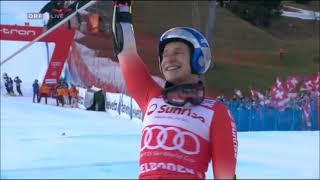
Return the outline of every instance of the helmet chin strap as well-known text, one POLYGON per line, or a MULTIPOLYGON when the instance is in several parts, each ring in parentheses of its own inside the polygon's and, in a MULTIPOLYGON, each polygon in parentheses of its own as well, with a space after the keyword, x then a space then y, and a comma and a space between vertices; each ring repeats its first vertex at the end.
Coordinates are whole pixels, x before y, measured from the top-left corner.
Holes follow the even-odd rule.
POLYGON ((203 84, 202 80, 200 79, 195 83, 186 83, 177 85, 171 82, 167 81, 165 83, 165 87, 163 88, 167 88, 175 86, 182 86, 188 84, 203 84))
MULTIPOLYGON (((160 73, 164 74, 163 73, 161 64, 162 60, 162 59, 159 55, 158 58, 158 63, 159 61, 158 65, 159 63, 159 67, 160 73)), ((161 56, 162 56, 162 55, 161 54, 161 56)))
POLYGON ((174 86, 180 86, 188 84, 203 84, 203 82, 201 78, 201 75, 198 75, 198 80, 197 78, 194 82, 190 82, 179 84, 174 83, 167 80, 166 80, 165 84, 165 88, 166 88, 174 86))

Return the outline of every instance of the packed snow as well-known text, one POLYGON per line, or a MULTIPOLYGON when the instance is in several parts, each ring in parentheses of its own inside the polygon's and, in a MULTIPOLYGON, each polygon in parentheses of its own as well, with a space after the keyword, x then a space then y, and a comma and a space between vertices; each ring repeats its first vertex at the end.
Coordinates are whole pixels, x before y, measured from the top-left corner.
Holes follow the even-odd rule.
MULTIPOLYGON (((27 178, 31 179, 80 178, 92 179, 103 178, 137 178, 139 171, 139 152, 141 131, 143 127, 141 122, 124 119, 104 112, 87 111, 75 108, 56 106, 54 100, 50 99, 47 105, 43 103, 32 103, 32 97, 6 96, 1 94, 1 179, 27 178)), ((238 132, 239 145, 237 169, 238 178, 267 179, 274 178, 278 179, 286 178, 291 179, 295 178, 302 179, 310 178, 319 179, 319 131, 271 131, 267 132, 238 132)), ((206 174, 208 179, 213 177, 211 166, 206 174)))
POLYGON ((292 11, 282 11, 282 16, 297 18, 305 20, 313 20, 320 21, 320 12, 307 10, 302 9, 290 6, 285 6, 289 9, 292 9, 292 11))

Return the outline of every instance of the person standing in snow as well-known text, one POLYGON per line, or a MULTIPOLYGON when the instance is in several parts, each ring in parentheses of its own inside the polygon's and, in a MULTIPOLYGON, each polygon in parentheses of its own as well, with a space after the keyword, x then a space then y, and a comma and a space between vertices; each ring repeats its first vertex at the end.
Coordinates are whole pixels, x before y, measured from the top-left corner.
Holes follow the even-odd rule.
POLYGON ((16 76, 14 80, 14 81, 16 84, 16 89, 20 96, 24 96, 23 95, 21 91, 21 86, 22 80, 18 77, 20 76, 16 76))
POLYGON ((40 103, 43 96, 45 99, 45 104, 47 104, 47 98, 48 98, 50 93, 49 88, 50 87, 46 84, 42 84, 40 88, 39 95, 39 97, 38 102, 40 103))
POLYGON ((15 96, 15 94, 13 88, 14 87, 12 78, 10 77, 8 77, 8 85, 9 93, 11 96, 15 96))
POLYGON ((39 100, 39 86, 38 81, 39 80, 35 79, 33 85, 32 83, 33 91, 33 103, 40 101, 39 100))
POLYGON ((8 81, 9 77, 7 73, 4 73, 3 76, 5 88, 7 92, 7 94, 10 94, 10 89, 9 88, 8 81))
POLYGON ((63 107, 65 103, 63 95, 63 90, 64 92, 63 88, 64 88, 63 84, 63 80, 60 80, 56 86, 56 95, 57 93, 56 98, 56 104, 58 107, 61 102, 62 107, 63 107))
POLYGON ((71 99, 71 107, 75 107, 76 109, 78 102, 78 91, 74 85, 72 83, 71 85, 71 89, 70 87, 69 92, 71 99))

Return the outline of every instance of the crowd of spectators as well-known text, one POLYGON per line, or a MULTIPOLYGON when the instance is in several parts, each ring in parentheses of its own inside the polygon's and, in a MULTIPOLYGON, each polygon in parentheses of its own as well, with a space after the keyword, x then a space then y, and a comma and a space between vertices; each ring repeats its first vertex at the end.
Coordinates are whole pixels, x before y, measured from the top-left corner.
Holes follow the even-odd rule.
POLYGON ((60 106, 64 107, 66 104, 71 106, 72 107, 77 107, 78 94, 78 90, 76 88, 72 83, 70 89, 68 84, 64 79, 60 79, 53 91, 50 91, 50 87, 46 84, 42 84, 40 88, 37 78, 34 82, 33 87, 33 94, 34 94, 33 98, 33 102, 35 102, 35 96, 37 100, 37 103, 40 103, 42 98, 46 99, 45 100, 45 104, 47 104, 47 97, 51 97, 55 98, 56 102, 56 106, 62 105, 60 106))
POLYGON ((13 81, 12 78, 6 73, 3 74, 4 83, 7 94, 7 95, 16 96, 16 93, 14 91, 14 82, 16 86, 16 90, 19 96, 23 96, 23 94, 21 90, 21 86, 22 80, 18 77, 20 76, 16 76, 13 81))
MULTIPOLYGON (((298 82, 291 79, 283 84, 278 78, 274 87, 269 89, 263 94, 250 88, 251 96, 243 96, 239 89, 235 89, 235 93, 232 98, 227 98, 222 95, 216 98, 228 107, 235 120, 237 127, 239 131, 255 131, 278 130, 316 130, 320 128, 319 104, 320 106, 319 77, 320 73, 318 72, 317 74, 306 78, 304 83, 300 86, 300 91, 296 91, 298 82)), ((64 79, 60 79, 56 86, 53 89, 46 84, 39 84, 37 78, 32 85, 33 91, 33 103, 40 103, 43 97, 46 105, 48 103, 47 98, 51 97, 55 98, 57 107, 58 106, 70 105, 70 107, 77 107, 78 101, 78 90, 72 83, 70 89, 68 84, 64 79)), ((13 86, 15 82, 18 95, 22 96, 21 86, 22 80, 17 76, 13 79, 5 72, 3 76, 5 88, 7 92, 7 95, 16 96, 13 86)))
POLYGON ((222 96, 218 96, 217 99, 224 103, 228 107, 232 114, 236 122, 239 131, 255 131, 278 130, 314 130, 318 129, 319 125, 319 93, 302 93, 295 97, 290 99, 284 108, 280 110, 271 103, 271 96, 267 96, 263 99, 248 97, 240 97, 234 94, 233 98, 229 99, 222 96))

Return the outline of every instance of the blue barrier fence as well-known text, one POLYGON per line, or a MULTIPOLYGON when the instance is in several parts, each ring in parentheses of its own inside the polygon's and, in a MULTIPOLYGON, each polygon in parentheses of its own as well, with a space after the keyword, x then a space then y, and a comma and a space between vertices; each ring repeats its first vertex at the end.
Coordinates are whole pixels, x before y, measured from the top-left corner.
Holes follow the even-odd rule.
POLYGON ((227 105, 233 116, 235 120, 237 127, 238 131, 286 131, 293 130, 291 131, 310 130, 318 130, 318 110, 317 99, 311 99, 311 104, 310 102, 311 110, 310 117, 311 125, 310 129, 307 125, 303 110, 297 103, 294 103, 283 111, 280 111, 274 108, 271 108, 265 105, 258 106, 253 103, 249 102, 233 101, 228 101, 222 102, 227 105))
MULTIPOLYGON (((318 113, 318 109, 317 98, 310 98, 310 118, 311 126, 307 126, 307 122, 305 117, 303 108, 299 106, 302 104, 297 100, 293 101, 285 110, 281 111, 275 108, 272 108, 267 105, 258 105, 259 102, 257 102, 246 100, 229 100, 220 99, 220 101, 226 105, 229 109, 236 123, 238 131, 289 131, 318 130, 318 113)), ((117 93, 106 93, 105 106, 105 110, 110 113, 117 114, 126 118, 132 119, 133 117, 141 121, 142 116, 139 108, 132 98, 123 94, 117 93)), ((79 95, 85 97, 85 92, 80 91, 79 95)))

